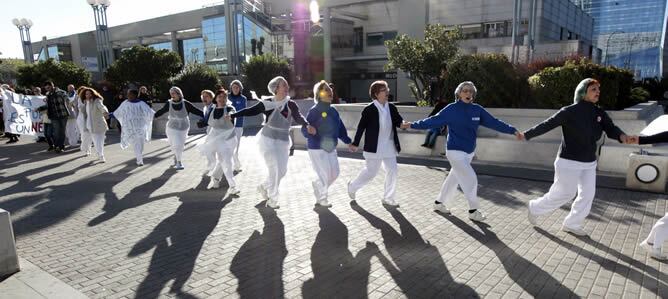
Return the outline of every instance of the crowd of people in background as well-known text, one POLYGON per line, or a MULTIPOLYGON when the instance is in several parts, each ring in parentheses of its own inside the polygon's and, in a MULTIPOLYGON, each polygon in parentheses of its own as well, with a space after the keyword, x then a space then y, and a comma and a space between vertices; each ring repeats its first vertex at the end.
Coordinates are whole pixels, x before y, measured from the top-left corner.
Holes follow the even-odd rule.
MULTIPOLYGON (((321 81, 313 86, 314 106, 303 116, 296 102, 289 97, 290 87, 286 79, 280 76, 272 79, 267 86, 270 96, 259 99, 257 104, 248 107, 241 80, 235 80, 228 86, 202 90, 200 96, 204 105, 202 110, 185 98, 181 89, 175 85, 169 89, 170 97, 160 109, 152 110, 153 100, 146 87, 130 88, 116 95, 105 85, 99 93, 91 87, 69 85, 65 92, 49 81, 44 84, 46 104, 39 108, 48 150, 59 153, 80 143, 80 149, 87 157, 94 147, 98 161, 105 162, 104 142, 111 118, 121 133, 121 148, 133 147, 137 166, 142 166, 144 142, 151 141, 152 120, 167 115, 165 130, 173 158, 173 167, 178 170, 184 169, 183 154, 192 116, 196 118, 198 127, 206 128, 206 135, 197 147, 204 160, 203 174, 211 177, 208 189, 218 189, 224 176, 230 194, 239 196, 240 190, 234 176, 243 170, 239 156, 244 117, 264 115, 264 124, 258 135, 258 148, 267 171, 266 178, 256 189, 268 208, 279 208, 279 185, 286 174, 292 143, 290 131, 293 122, 301 126, 301 132, 307 140, 307 149, 316 177, 311 183, 317 205, 329 208, 328 189, 339 176, 337 149, 339 139, 352 151, 356 152, 363 140, 364 167, 356 177, 347 183, 347 193, 354 203, 358 192, 376 176, 382 166, 385 171, 384 191, 380 198, 382 204, 392 208, 400 206, 396 196, 398 174, 397 155, 402 151, 397 129, 428 130, 422 147, 433 148, 437 137, 446 131, 445 155, 452 166, 434 201, 433 211, 449 214, 458 188, 462 190, 468 204, 468 217, 473 221, 485 221, 487 217, 480 209, 477 175, 471 165, 475 152, 478 127, 483 126, 505 134, 514 135, 518 141, 527 141, 560 127, 563 134, 561 146, 554 163, 554 182, 546 194, 528 203, 528 222, 538 226, 537 217, 549 214, 574 198, 570 211, 563 221, 562 230, 580 236, 588 235, 583 227, 592 205, 596 188, 596 143, 603 133, 612 139, 624 144, 647 144, 668 141, 668 132, 652 136, 641 137, 628 135, 615 125, 610 117, 597 105, 602 85, 592 78, 584 79, 575 89, 573 104, 564 107, 548 119, 523 132, 495 117, 475 101, 478 90, 472 81, 461 82, 454 92, 454 103, 442 98, 426 119, 410 122, 405 121, 391 100, 390 87, 385 81, 374 81, 369 88, 370 103, 363 108, 353 138, 349 137, 346 127, 333 104, 339 102, 332 83, 321 81)), ((653 228, 649 236, 640 244, 653 258, 666 259, 660 247, 668 237, 668 213, 653 228)), ((42 90, 37 87, 22 92, 42 96, 42 90)), ((5 133, 11 143, 15 143, 19 136, 5 133)))

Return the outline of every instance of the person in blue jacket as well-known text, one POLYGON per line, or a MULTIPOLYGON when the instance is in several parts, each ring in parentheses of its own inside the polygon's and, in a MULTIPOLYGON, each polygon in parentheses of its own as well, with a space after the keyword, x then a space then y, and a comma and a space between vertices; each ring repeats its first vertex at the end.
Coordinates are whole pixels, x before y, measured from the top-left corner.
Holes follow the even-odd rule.
POLYGON ((345 127, 340 117, 338 112, 331 104, 333 97, 333 92, 326 81, 322 80, 314 85, 313 91, 315 104, 308 112, 306 119, 309 124, 316 129, 315 134, 309 134, 306 127, 302 127, 302 133, 307 140, 307 146, 308 152, 313 167, 318 179, 312 182, 317 205, 329 207, 332 205, 328 202, 328 188, 332 185, 339 175, 339 166, 336 148, 338 143, 338 139, 349 145, 349 149, 353 151, 351 144, 352 140, 348 135, 345 127))
MULTIPOLYGON (((247 99, 243 94, 242 96, 243 86, 240 80, 233 80, 230 85, 230 92, 229 99, 236 111, 239 111, 247 107, 247 99)), ((240 117, 235 120, 235 129, 234 129, 237 142, 234 151, 234 172, 241 172, 241 163, 239 157, 240 140, 243 135, 244 117, 240 117)))
POLYGON ((435 115, 419 121, 402 123, 402 128, 425 129, 439 128, 447 125, 448 134, 446 144, 446 156, 451 166, 450 171, 442 186, 441 190, 434 204, 434 210, 449 214, 448 204, 454 197, 458 185, 460 186, 469 204, 469 219, 476 221, 483 221, 487 217, 479 210, 480 202, 477 196, 477 187, 478 183, 476 174, 471 166, 476 146, 477 130, 480 125, 507 134, 514 134, 519 140, 523 139, 522 133, 512 126, 494 117, 480 105, 473 103, 477 92, 475 85, 470 80, 459 84, 455 91, 455 102, 448 105, 435 115))

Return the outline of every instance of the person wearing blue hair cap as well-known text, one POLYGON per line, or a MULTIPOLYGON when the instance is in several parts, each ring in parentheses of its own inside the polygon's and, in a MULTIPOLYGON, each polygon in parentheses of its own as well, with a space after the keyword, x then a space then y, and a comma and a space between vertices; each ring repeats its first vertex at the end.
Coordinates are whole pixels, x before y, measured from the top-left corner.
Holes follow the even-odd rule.
POLYGON ((528 220, 533 225, 537 225, 537 217, 550 213, 575 198, 572 204, 570 213, 566 216, 562 225, 562 231, 585 237, 588 233, 583 228, 585 219, 589 214, 595 194, 596 183, 597 151, 597 142, 604 131, 609 138, 622 143, 630 143, 630 139, 621 129, 616 126, 606 112, 595 104, 599 101, 600 91, 600 84, 596 79, 588 78, 581 81, 575 89, 573 104, 563 108, 543 122, 524 132, 526 140, 532 139, 548 132, 557 127, 561 127, 563 135, 560 149, 554 164, 555 169, 554 182, 547 193, 543 196, 528 203, 528 220))
POLYGON ((316 129, 314 134, 309 134, 306 127, 302 127, 302 133, 307 140, 308 153, 313 167, 318 179, 312 182, 317 205, 329 207, 332 205, 328 202, 328 189, 334 182, 339 174, 339 166, 336 148, 338 143, 338 138, 348 145, 352 152, 351 144, 352 140, 348 135, 345 127, 336 109, 331 104, 333 97, 333 93, 327 82, 323 80, 315 84, 313 89, 315 105, 308 112, 306 119, 309 124, 316 129))

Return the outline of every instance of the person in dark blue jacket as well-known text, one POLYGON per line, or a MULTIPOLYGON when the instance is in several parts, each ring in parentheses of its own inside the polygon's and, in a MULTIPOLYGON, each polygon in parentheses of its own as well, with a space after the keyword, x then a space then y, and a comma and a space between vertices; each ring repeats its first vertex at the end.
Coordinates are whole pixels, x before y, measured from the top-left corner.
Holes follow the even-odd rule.
POLYGON ((402 124, 402 128, 425 129, 439 128, 447 125, 448 134, 446 146, 446 156, 451 166, 450 172, 444 182, 434 205, 434 210, 449 214, 448 204, 454 197, 458 184, 464 193, 469 205, 469 218, 474 221, 483 221, 487 217, 479 210, 480 204, 477 194, 477 177, 471 165, 476 145, 478 127, 481 125, 502 133, 517 135, 518 140, 524 137, 516 128, 494 117, 481 106, 473 102, 477 92, 475 85, 470 80, 459 84, 455 91, 456 101, 448 105, 435 115, 415 122, 402 124))
POLYGON ((308 153, 314 170, 317 175, 317 180, 312 182, 317 205, 329 207, 332 205, 328 202, 328 189, 335 181, 339 174, 339 167, 336 148, 338 143, 338 139, 349 145, 349 149, 353 151, 351 144, 352 140, 348 135, 345 127, 340 117, 338 112, 331 104, 333 97, 333 92, 326 81, 322 80, 314 85, 313 91, 315 104, 308 112, 306 119, 309 124, 316 129, 315 134, 309 134, 306 127, 302 127, 302 133, 307 140, 308 153))
MULTIPOLYGON (((230 85, 230 92, 229 99, 236 111, 239 111, 247 107, 247 98, 242 94, 243 86, 240 80, 234 80, 230 85)), ((243 134, 244 117, 240 117, 235 120, 235 133, 237 141, 236 146, 234 150, 234 171, 237 172, 241 171, 241 163, 239 159, 239 155, 240 141, 243 134)))

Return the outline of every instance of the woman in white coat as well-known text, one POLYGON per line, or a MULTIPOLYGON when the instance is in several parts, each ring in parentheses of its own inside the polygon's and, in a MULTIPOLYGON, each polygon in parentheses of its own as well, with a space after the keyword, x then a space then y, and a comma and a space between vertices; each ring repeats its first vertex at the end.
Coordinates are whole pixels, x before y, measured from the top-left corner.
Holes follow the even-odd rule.
POLYGON ((106 162, 104 155, 104 144, 105 134, 108 129, 106 118, 108 118, 109 113, 107 108, 103 103, 102 97, 98 92, 93 89, 88 87, 85 87, 80 90, 79 96, 82 100, 83 104, 79 112, 83 114, 84 130, 82 133, 82 139, 81 150, 89 154, 90 152, 91 145, 94 145, 99 161, 106 162))

